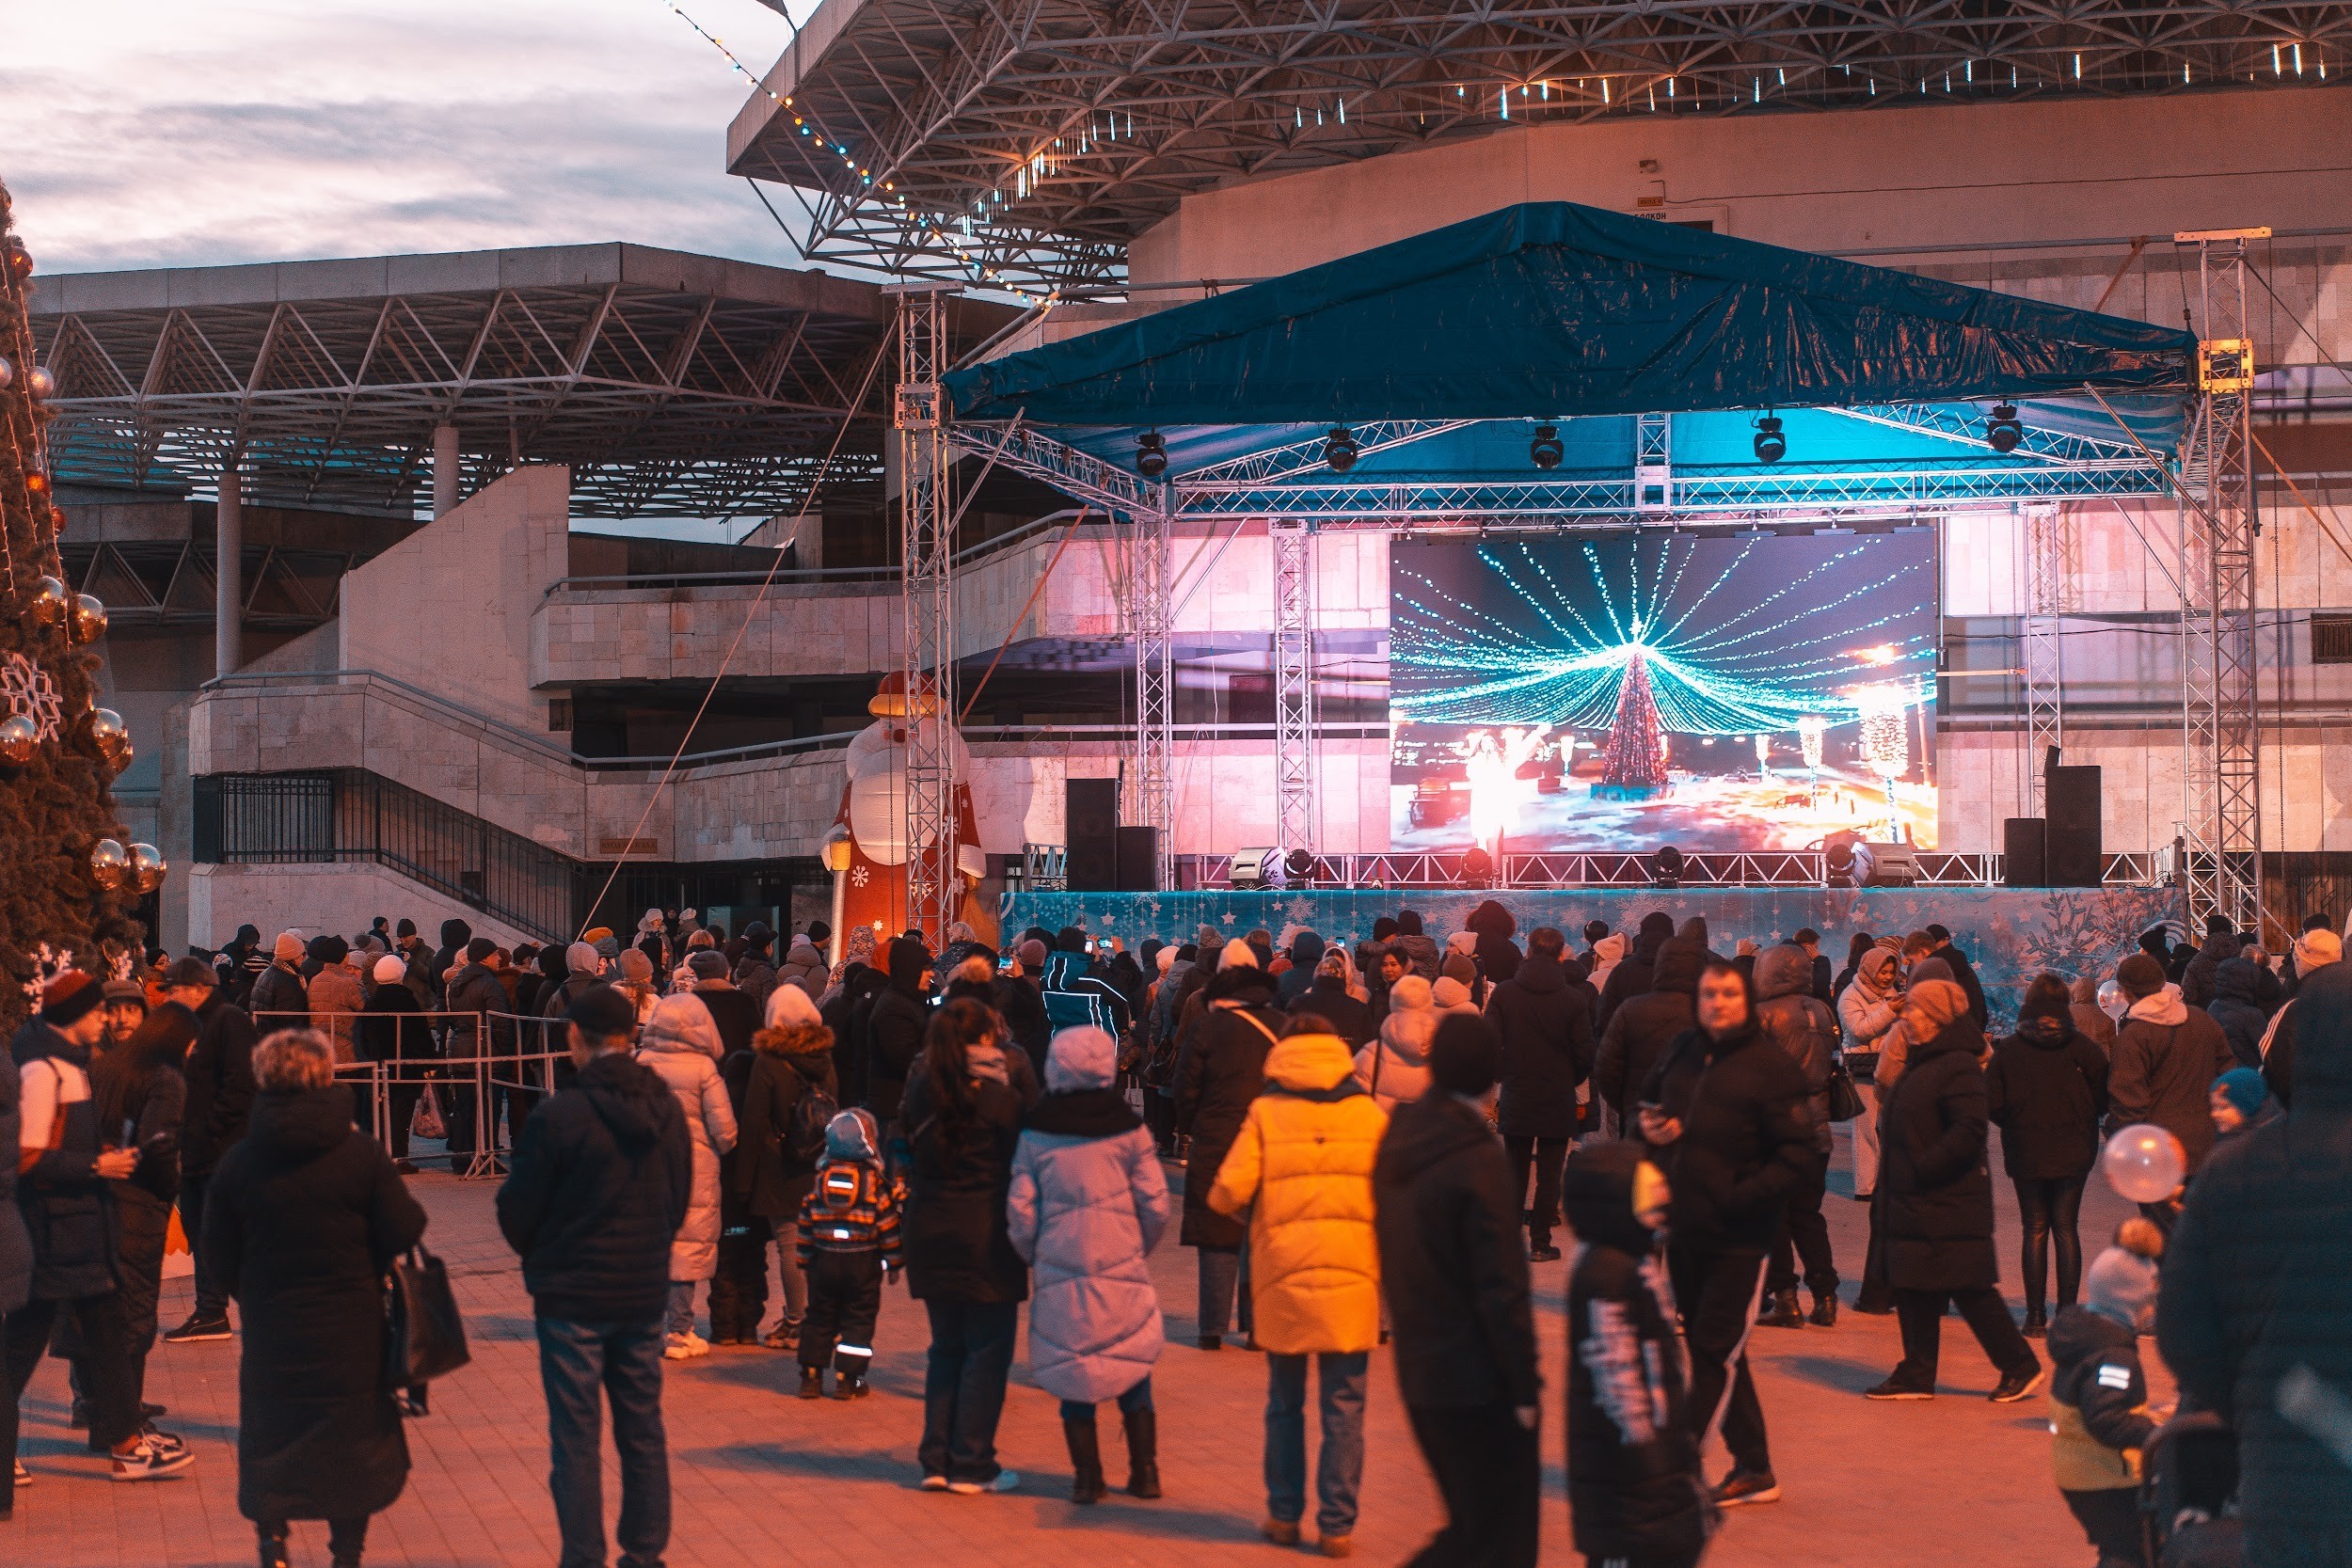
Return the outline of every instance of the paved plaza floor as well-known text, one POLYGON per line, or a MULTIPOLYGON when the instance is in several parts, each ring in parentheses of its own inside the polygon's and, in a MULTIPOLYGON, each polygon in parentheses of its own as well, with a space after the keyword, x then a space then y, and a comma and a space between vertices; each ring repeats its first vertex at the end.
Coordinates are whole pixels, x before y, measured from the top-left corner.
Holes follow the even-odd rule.
MULTIPOLYGON (((873 1397, 852 1404, 792 1400, 789 1354, 732 1349, 670 1367, 665 1397, 676 1513, 670 1568, 948 1568, 963 1564, 1071 1563, 1091 1568, 1199 1568, 1203 1561, 1275 1564, 1305 1559, 1259 1542, 1262 1359, 1236 1347, 1210 1354, 1193 1348, 1194 1254, 1169 1243, 1153 1259, 1172 1340, 1155 1373, 1167 1497, 1073 1508, 1056 1404, 1017 1368, 1000 1434, 1001 1458, 1025 1478, 1012 1495, 972 1498, 918 1491, 914 1465, 925 1339, 922 1313, 899 1287, 886 1291, 873 1397)), ((1983 1399, 1994 1378, 1958 1319, 1947 1320, 1941 1396, 1930 1403, 1870 1404, 1859 1396, 1898 1359, 1894 1320, 1846 1315, 1835 1330, 1757 1331, 1751 1345, 1786 1501, 1732 1513, 1708 1559, 1709 1568, 2070 1564, 2091 1558, 2051 1484, 2045 1400, 1997 1407, 1983 1399)), ((465 1568, 556 1562, 558 1539, 545 1484, 544 1414, 527 1295, 491 1217, 492 1184, 425 1175, 413 1185, 433 1217, 426 1242, 451 1263, 473 1340, 473 1365, 435 1386, 433 1414, 409 1425, 414 1467, 405 1495, 374 1523, 368 1561, 388 1568, 465 1568)), ((0 1526, 0 1564, 42 1568, 175 1568, 251 1563, 253 1536, 235 1508, 236 1341, 156 1348, 149 1395, 171 1407, 160 1424, 189 1438, 199 1460, 183 1479, 143 1485, 111 1485, 66 1426, 64 1367, 48 1361, 26 1397, 24 1449, 36 1484, 18 1491, 15 1522, 0 1526)), ((1411 1557, 1438 1521, 1435 1494, 1408 1433, 1386 1352, 1375 1357, 1358 1560, 1392 1565, 1411 1557)), ((1544 1562, 1573 1565, 1562 1469, 1563 1263, 1536 1268, 1537 1321, 1546 1361, 1544 1562)), ((1858 1275, 1865 1230, 1839 1150, 1829 1208, 1839 1265, 1858 1275)), ((2087 1254, 2110 1236, 2125 1207, 2097 1183, 2083 1214, 2087 1254)), ((295 1562, 320 1568, 327 1561, 323 1525, 297 1528, 295 1562)), ((2014 1295, 2014 1212, 2004 1185, 2002 1259, 2014 1295)), ((165 1285, 165 1324, 185 1315, 190 1289, 184 1279, 165 1285)), ((1114 1412, 1104 1414, 1106 1469, 1124 1479, 1114 1412)), ((618 1506, 608 1451, 607 1511, 618 1506)))

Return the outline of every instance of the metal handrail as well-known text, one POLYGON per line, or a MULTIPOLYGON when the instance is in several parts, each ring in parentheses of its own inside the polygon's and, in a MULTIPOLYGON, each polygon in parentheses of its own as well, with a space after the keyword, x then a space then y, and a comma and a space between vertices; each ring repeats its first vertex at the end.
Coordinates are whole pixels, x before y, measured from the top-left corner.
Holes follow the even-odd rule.
MULTIPOLYGON (((564 590, 651 591, 668 587, 739 587, 868 583, 895 586, 902 582, 902 571, 895 566, 786 568, 771 574, 759 568, 714 572, 674 572, 563 577, 543 592, 543 601, 564 590)), ((968 568, 1069 525, 1067 514, 1036 518, 1006 533, 965 547, 952 558, 956 568, 968 568)), ((1114 527, 1107 518, 1092 527, 1107 532, 1114 527)), ((1090 525, 1080 524, 1082 532, 1090 525)))

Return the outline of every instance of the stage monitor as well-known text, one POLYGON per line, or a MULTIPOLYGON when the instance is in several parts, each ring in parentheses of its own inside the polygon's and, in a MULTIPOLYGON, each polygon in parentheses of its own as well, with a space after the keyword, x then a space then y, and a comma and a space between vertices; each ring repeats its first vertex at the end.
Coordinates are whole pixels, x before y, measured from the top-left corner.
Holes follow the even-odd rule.
POLYGON ((1392 546, 1391 623, 1391 847, 1410 851, 1504 847, 1509 851, 1646 849, 1670 841, 1686 851, 1804 849, 1840 831, 1924 849, 1935 847, 1934 708, 1938 621, 1935 532, 1929 529, 1784 535, 1654 530, 1402 541, 1392 546))

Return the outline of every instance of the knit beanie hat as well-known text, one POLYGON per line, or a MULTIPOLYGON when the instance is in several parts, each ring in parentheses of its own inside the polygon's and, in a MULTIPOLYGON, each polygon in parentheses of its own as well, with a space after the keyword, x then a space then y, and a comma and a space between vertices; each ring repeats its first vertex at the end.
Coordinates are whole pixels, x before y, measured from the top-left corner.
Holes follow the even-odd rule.
POLYGON ((273 956, 276 960, 298 964, 306 956, 306 945, 302 938, 294 931, 289 930, 277 935, 273 947, 273 956))
POLYGON ((1484 1018, 1465 1014, 1448 1017, 1439 1024, 1429 1051, 1428 1064, 1434 1085, 1447 1092, 1467 1097, 1484 1096, 1498 1080, 1502 1052, 1499 1035, 1484 1018))
POLYGON ((1015 955, 1025 972, 1032 974, 1043 968, 1048 956, 1046 946, 1041 941, 1032 938, 1020 942, 1015 955))
POLYGON ((1261 967, 1257 954, 1247 942, 1232 942, 1224 944, 1221 950, 1217 967, 1221 970, 1246 967, 1254 969, 1261 967))
POLYGON ((1441 976, 1432 989, 1433 1001, 1438 1008, 1450 1011, 1467 1007, 1471 1002, 1470 989, 1467 984, 1449 974, 1441 976))
POLYGON ((619 976, 622 983, 643 985, 650 983, 654 976, 654 966, 651 958, 642 950, 634 946, 623 949, 617 960, 619 976))
POLYGON ((406 970, 405 961, 396 957, 387 955, 376 959, 372 973, 374 983, 379 986, 400 984, 405 980, 406 970))
POLYGON ((2243 1117, 2250 1119, 2259 1113, 2268 1094, 2268 1087, 2261 1073, 2256 1069, 2240 1066, 2222 1073, 2213 1085, 2243 1117))
POLYGON ((565 949, 564 959, 567 970, 573 977, 594 977, 600 972, 600 957, 594 946, 584 942, 576 942, 565 949))
POLYGON ((728 972, 728 964, 723 955, 715 949, 700 949, 690 955, 686 966, 697 980, 723 979, 728 972))
POLYGON ((2151 995, 2163 989, 2165 982, 2165 970, 2155 959, 2143 952, 2131 955, 2119 965, 2116 974, 2118 984, 2126 994, 2136 999, 2151 995))
POLYGON ((1457 951, 1449 954, 1440 967, 1440 978, 1455 981, 1466 988, 1473 987, 1478 977, 1475 960, 1468 955, 1457 951))
POLYGON ((2293 950, 2299 975, 2342 960, 2343 955, 2343 942, 2335 933, 2323 928, 2306 933, 2295 942, 2293 950))
POLYGON ((2117 1243, 2104 1250, 2092 1262, 2084 1279, 2084 1304, 2088 1309, 2140 1333, 2152 1326, 2159 1288, 2158 1259, 2162 1252, 2163 1235, 2152 1222, 2135 1217, 2119 1229, 2117 1243))
POLYGON ((42 988, 40 1016, 43 1022, 60 1029, 73 1024, 100 1006, 103 996, 103 988, 95 976, 82 971, 69 969, 57 974, 42 988))

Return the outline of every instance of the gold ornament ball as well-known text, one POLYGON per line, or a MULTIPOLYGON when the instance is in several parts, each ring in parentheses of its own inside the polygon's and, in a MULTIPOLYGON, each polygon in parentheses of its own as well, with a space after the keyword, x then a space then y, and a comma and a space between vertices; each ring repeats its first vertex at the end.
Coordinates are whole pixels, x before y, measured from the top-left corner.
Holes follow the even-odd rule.
POLYGON ((75 594, 70 623, 70 633, 72 642, 87 644, 104 636, 108 626, 108 614, 102 601, 92 594, 75 594))
POLYGON ((12 363, 4 356, 0 356, 0 390, 4 390, 13 384, 15 372, 12 363))
POLYGON ((23 768, 34 759, 39 740, 39 729, 34 720, 24 715, 15 715, 0 722, 0 762, 11 768, 23 768))
POLYGON ((135 843, 130 846, 132 884, 137 893, 144 895, 152 893, 162 885, 169 868, 161 851, 153 844, 135 843))
POLYGON ((28 389, 35 401, 44 401, 55 393, 56 387, 55 375, 47 368, 36 366, 30 372, 28 380, 28 389))
POLYGON ((120 842, 112 838, 103 838, 93 846, 90 852, 91 877, 101 890, 111 892, 119 889, 131 876, 132 864, 129 853, 120 842))
POLYGON ((42 626, 56 626, 64 623, 68 616, 71 599, 66 584, 57 577, 43 575, 37 582, 31 606, 32 619, 42 626))

